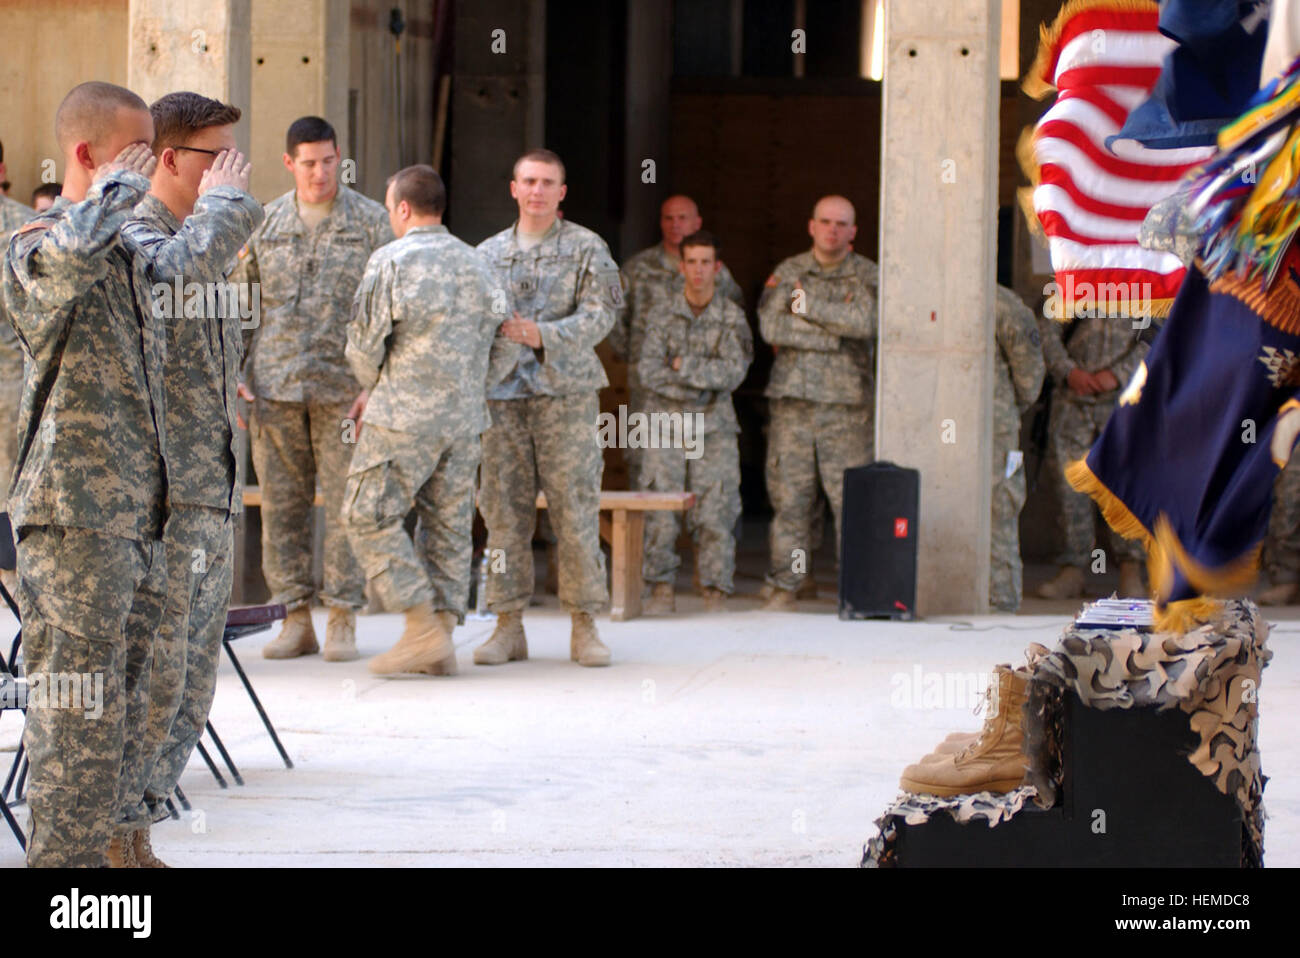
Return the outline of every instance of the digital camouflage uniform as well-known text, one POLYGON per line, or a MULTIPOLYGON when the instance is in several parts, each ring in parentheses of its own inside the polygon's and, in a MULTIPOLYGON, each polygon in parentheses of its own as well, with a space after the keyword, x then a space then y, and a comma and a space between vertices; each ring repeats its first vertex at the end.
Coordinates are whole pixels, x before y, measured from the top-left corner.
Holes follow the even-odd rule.
POLYGON ((811 250, 784 260, 767 281, 759 306, 760 335, 777 350, 767 389, 770 413, 766 467, 768 493, 774 509, 770 535, 771 563, 767 581, 778 588, 794 592, 802 583, 807 567, 796 559, 810 556, 810 530, 819 482, 833 511, 837 553, 839 549, 844 470, 870 463, 873 453, 873 422, 877 268, 872 261, 851 251, 836 267, 821 267, 811 250))
POLYGON ((125 243, 148 264, 153 287, 152 309, 165 328, 168 357, 165 376, 169 516, 163 534, 167 560, 169 597, 155 643, 148 731, 151 759, 139 769, 123 769, 137 799, 142 792, 154 821, 168 815, 165 805, 203 732, 215 691, 216 673, 233 579, 234 514, 242 513, 236 423, 236 391, 243 352, 240 308, 251 301, 216 296, 237 251, 264 217, 262 207, 250 194, 225 185, 205 192, 182 224, 156 196, 145 196, 121 231, 125 243))
MULTIPOLYGON (((0 482, 6 490, 11 479, 17 452, 18 411, 21 399, 24 372, 22 351, 11 326, 4 316, 3 297, 0 297, 0 431, 0 482)), ((12 233, 36 214, 33 210, 0 194, 0 257, 7 247, 12 233)))
POLYGON ((480 457, 480 435, 488 425, 485 389, 490 348, 501 317, 491 313, 491 293, 485 265, 477 251, 452 235, 444 225, 418 226, 371 256, 355 300, 345 354, 361 387, 371 390, 345 493, 344 520, 355 554, 377 599, 388 611, 403 611, 428 600, 436 611, 451 611, 463 622, 471 572, 475 481, 480 457), (418 554, 402 523, 413 506, 418 510, 418 554))
POLYGON ((393 238, 385 207, 340 184, 330 214, 311 231, 298 216, 295 190, 267 204, 265 219, 242 252, 233 280, 260 283, 261 323, 252 334, 243 372, 255 399, 249 423, 252 456, 261 492, 263 572, 273 600, 291 610, 310 605, 315 593, 312 574, 312 509, 318 484, 325 508, 323 588, 319 599, 327 606, 358 610, 364 603, 364 581, 342 525, 343 494, 356 437, 355 425, 345 418, 359 391, 344 356, 346 329, 354 297, 369 255, 393 238))
POLYGON ((151 184, 137 172, 117 171, 92 185, 83 203, 61 199, 14 235, 3 264, 6 311, 22 346, 27 365, 19 417, 19 453, 8 504, 18 541, 19 591, 27 675, 76 674, 103 677, 102 715, 95 719, 78 710, 35 706, 28 708, 24 742, 30 759, 28 864, 35 866, 102 866, 116 819, 126 799, 122 770, 142 762, 154 637, 165 603, 166 573, 162 536, 165 513, 164 331, 149 309, 150 286, 142 259, 131 255, 120 240, 120 228, 151 184))
POLYGON ((486 260, 493 286, 494 307, 503 306, 502 321, 515 312, 539 324, 542 345, 537 350, 497 336, 492 343, 488 394, 491 425, 482 437, 482 482, 479 505, 487 526, 489 554, 504 556, 505 570, 488 576, 488 606, 495 613, 523 611, 532 595, 534 583, 531 542, 536 520, 535 500, 538 484, 547 496, 549 521, 557 536, 559 597, 567 611, 596 613, 608 602, 605 563, 599 540, 599 500, 604 458, 597 438, 598 390, 609 384, 594 348, 607 336, 623 300, 618 268, 600 236, 568 220, 557 219, 539 243, 526 251, 518 246, 515 225, 487 239, 478 248, 486 260))
POLYGON ((1022 415, 1037 399, 1042 389, 1046 370, 1039 331, 1033 313, 1014 292, 999 285, 996 292, 994 375, 993 466, 990 580, 990 604, 1003 611, 1016 611, 1019 607, 1022 595, 1022 571, 1018 519, 1027 494, 1023 456, 1011 457, 1011 452, 1019 450, 1022 415))
MULTIPOLYGON (((1130 320, 1098 317, 1079 319, 1067 345, 1063 338, 1063 323, 1041 316, 1037 318, 1048 372, 1058 387, 1053 394, 1049 422, 1048 446, 1061 509, 1061 530, 1064 542, 1057 564, 1086 570, 1091 568, 1096 508, 1089 496, 1075 491, 1064 478, 1064 469, 1072 462, 1084 457, 1100 434, 1120 395, 1148 351, 1148 345, 1138 340, 1130 320), (1118 381, 1118 388, 1105 393, 1081 397, 1067 386, 1068 373, 1078 367, 1092 374, 1108 368, 1118 381)), ((1110 531, 1114 557, 1119 561, 1144 561, 1144 552, 1138 541, 1124 539, 1110 531)))
MULTIPOLYGON (((609 342, 616 356, 627 363, 628 413, 646 410, 647 399, 636 369, 640 356, 652 304, 658 299, 667 300, 684 292, 684 278, 680 270, 680 259, 674 257, 659 243, 634 255, 622 265, 621 278, 625 298, 609 336, 609 342)), ((743 292, 724 263, 715 280, 715 291, 744 309, 743 292)), ((624 449, 624 456, 629 468, 629 488, 638 488, 638 471, 644 455, 640 449, 624 449)))
MULTIPOLYGON (((706 308, 697 317, 682 292, 661 301, 650 313, 637 367, 639 380, 645 387, 645 411, 651 414, 669 414, 699 422, 695 450, 667 447, 642 449, 643 460, 638 488, 659 491, 686 490, 697 493, 696 503, 685 517, 697 554, 700 586, 732 593, 735 561, 735 524, 741 513, 738 430, 731 394, 743 380, 753 357, 752 334, 742 308, 716 292, 706 308), (674 357, 682 358, 680 370, 671 368, 674 357)), ((675 546, 683 523, 679 512, 653 511, 645 519, 643 575, 648 583, 674 582, 680 562, 675 546)))

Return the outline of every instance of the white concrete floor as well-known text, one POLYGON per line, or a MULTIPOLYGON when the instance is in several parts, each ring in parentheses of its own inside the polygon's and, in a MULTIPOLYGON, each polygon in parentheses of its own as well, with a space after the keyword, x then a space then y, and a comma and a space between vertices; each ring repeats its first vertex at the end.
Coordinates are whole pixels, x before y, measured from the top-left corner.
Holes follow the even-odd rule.
MULTIPOLYGON (((996 662, 1018 661, 1030 640, 1053 645, 1069 615, 998 616, 905 623, 838 621, 831 599, 809 602, 797 613, 761 613, 754 598, 735 599, 733 611, 705 615, 694 598, 681 596, 676 617, 598 624, 615 657, 612 668, 587 670, 568 662, 568 619, 554 605, 529 611, 526 621, 532 659, 495 668, 472 666, 470 652, 491 631, 491 623, 471 622, 456 632, 462 674, 453 678, 378 679, 360 662, 330 665, 317 656, 280 663, 260 658, 268 632, 239 641, 237 650, 297 766, 286 771, 225 658, 212 718, 247 782, 221 790, 196 756, 181 782, 195 810, 154 828, 155 849, 178 866, 647 865, 856 865, 875 818, 896 795, 898 773, 952 730, 979 728, 968 702, 949 701, 944 708, 899 707, 913 672, 986 673, 996 662)), ((1267 785, 1266 864, 1300 866, 1300 749, 1290 731, 1300 722, 1300 670, 1295 653, 1300 626, 1289 609, 1270 643, 1275 654, 1261 687, 1261 746, 1267 785)), ((361 617, 358 642, 365 657, 387 649, 400 631, 400 616, 361 617)), ((0 721, 0 763, 6 769, 20 729, 15 712, 0 721)), ((22 857, 7 831, 0 834, 0 866, 20 866, 22 857)), ((323 636, 325 613, 316 612, 316 627, 323 636)))

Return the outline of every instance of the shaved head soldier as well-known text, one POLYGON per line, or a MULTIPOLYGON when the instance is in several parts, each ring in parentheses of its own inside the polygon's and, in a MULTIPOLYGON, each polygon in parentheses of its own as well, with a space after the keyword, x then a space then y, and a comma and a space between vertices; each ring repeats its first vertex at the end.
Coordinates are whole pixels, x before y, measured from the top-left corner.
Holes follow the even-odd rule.
POLYGON ((807 572, 812 514, 819 484, 833 510, 837 550, 839 546, 844 470, 869 463, 872 452, 877 273, 876 264, 851 250, 857 230, 853 205, 843 196, 831 195, 818 200, 808 224, 813 249, 783 261, 767 281, 759 306, 760 332, 776 353, 766 393, 771 403, 767 458, 767 485, 774 512, 770 533, 771 563, 766 585, 769 609, 790 609, 807 572))
POLYGON ((155 294, 151 303, 166 327, 168 358, 165 374, 169 514, 163 534, 167 556, 169 599, 155 645, 147 746, 143 764, 123 770, 129 789, 122 816, 136 823, 129 846, 141 867, 163 867, 152 851, 148 825, 169 815, 165 806, 204 728, 215 690, 216 671, 233 579, 234 515, 242 511, 235 439, 236 391, 242 350, 241 307, 251 301, 221 284, 238 251, 263 218, 262 206, 248 192, 250 167, 236 147, 234 125, 241 116, 239 108, 188 91, 165 95, 150 107, 155 125, 154 152, 158 160, 149 195, 140 202, 122 231, 125 241, 148 263, 155 294))
POLYGON ((520 210, 517 222, 479 245, 491 271, 502 323, 493 345, 488 394, 491 426, 483 435, 481 510, 488 528, 488 552, 504 556, 504 569, 488 576, 488 607, 499 616, 494 635, 474 652, 474 662, 487 665, 528 658, 522 619, 535 584, 530 540, 536 523, 536 487, 539 480, 558 541, 559 598, 572 619, 570 658, 585 666, 607 666, 611 655, 596 633, 593 615, 608 602, 605 565, 599 542, 599 502, 603 460, 597 438, 598 390, 609 383, 594 349, 609 332, 622 299, 618 270, 604 241, 593 232, 557 215, 566 190, 563 161, 549 150, 533 150, 517 159, 510 188, 520 210))
POLYGON ((288 129, 283 163, 294 179, 294 188, 267 205, 265 219, 243 251, 233 280, 260 284, 261 322, 252 332, 245 367, 252 410, 249 427, 253 462, 261 488, 263 572, 274 601, 290 610, 280 634, 262 649, 266 658, 291 658, 319 651, 310 609, 316 592, 312 574, 312 511, 318 484, 324 501, 324 575, 320 598, 329 610, 323 658, 330 662, 356 659, 355 613, 364 603, 364 579, 350 548, 342 522, 343 494, 356 437, 361 397, 344 355, 351 305, 369 255, 394 238, 384 206, 339 183, 340 157, 334 128, 321 117, 298 118, 288 129))
POLYGON ((164 342, 161 324, 152 314, 146 264, 123 243, 119 230, 150 186, 154 126, 146 103, 127 89, 96 81, 73 88, 57 110, 56 134, 66 167, 63 194, 52 208, 17 230, 4 259, 3 288, 6 309, 26 357, 26 374, 19 418, 19 452, 9 503, 17 540, 26 675, 30 681, 102 676, 101 714, 67 710, 57 698, 29 704, 24 740, 30 761, 28 865, 66 867, 129 863, 117 825, 122 769, 141 759, 152 647, 165 600, 166 578, 162 538, 165 505, 164 342))
MULTIPOLYGON (((681 243, 684 238, 702 229, 703 222, 695 201, 686 195, 674 195, 662 202, 660 219, 661 242, 634 255, 625 262, 620 273, 626 298, 609 337, 610 344, 617 356, 627 362, 629 413, 644 411, 646 396, 637 371, 651 307, 657 298, 672 298, 683 294, 684 281, 681 265, 681 243)), ((715 280, 716 292, 739 307, 744 308, 742 291, 725 264, 720 261, 715 280)), ((629 467, 630 488, 637 488, 637 471, 644 454, 641 450, 625 449, 624 454, 629 467)))

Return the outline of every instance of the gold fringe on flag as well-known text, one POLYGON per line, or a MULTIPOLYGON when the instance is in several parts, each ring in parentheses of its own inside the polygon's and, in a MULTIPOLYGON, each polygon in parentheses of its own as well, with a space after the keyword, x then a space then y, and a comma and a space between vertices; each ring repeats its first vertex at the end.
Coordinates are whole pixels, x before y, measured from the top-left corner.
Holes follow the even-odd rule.
POLYGON ((1035 60, 1022 81, 1022 90, 1033 99, 1040 100, 1056 89, 1048 72, 1055 59, 1055 49, 1068 22, 1079 13, 1095 9, 1102 9, 1120 12, 1158 12, 1156 0, 1067 0, 1052 23, 1040 25, 1040 44, 1035 60))
POLYGON ((1084 459, 1070 463, 1065 470, 1066 479, 1075 490, 1088 495, 1096 502, 1109 527, 1123 538, 1139 541, 1146 552, 1149 583, 1157 598, 1154 622, 1155 631, 1185 632, 1214 619, 1223 605, 1212 596, 1229 596, 1246 591, 1257 578, 1262 542, 1234 561, 1216 569, 1203 565, 1188 554, 1165 515, 1158 517, 1154 536, 1120 499, 1093 473, 1084 459), (1168 594, 1173 585, 1175 566, 1201 595, 1195 598, 1165 604, 1160 597, 1168 594))

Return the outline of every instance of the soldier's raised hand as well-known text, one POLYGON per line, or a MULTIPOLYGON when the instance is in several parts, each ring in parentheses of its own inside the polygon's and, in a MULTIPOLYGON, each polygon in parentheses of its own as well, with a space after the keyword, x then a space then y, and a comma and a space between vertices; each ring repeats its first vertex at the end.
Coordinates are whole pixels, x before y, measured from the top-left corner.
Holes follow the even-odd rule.
POLYGON ((237 150, 219 152, 211 167, 204 172, 199 185, 199 196, 219 186, 229 186, 247 193, 252 164, 237 150))
POLYGON ((124 148, 115 159, 96 168, 91 183, 97 182, 115 172, 124 171, 135 172, 150 179, 158 163, 148 143, 133 143, 124 148))

